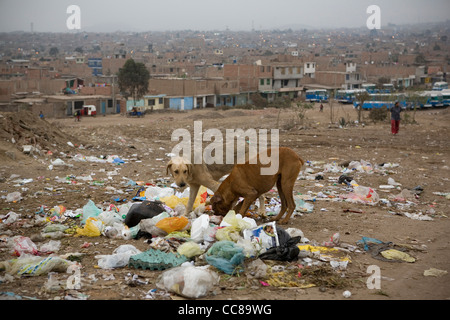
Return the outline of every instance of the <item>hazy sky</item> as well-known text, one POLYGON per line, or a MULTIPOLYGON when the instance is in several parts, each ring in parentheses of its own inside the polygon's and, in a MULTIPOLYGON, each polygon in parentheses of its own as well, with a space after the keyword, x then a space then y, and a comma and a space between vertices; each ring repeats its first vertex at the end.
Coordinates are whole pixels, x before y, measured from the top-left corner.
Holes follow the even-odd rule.
POLYGON ((232 31, 258 29, 282 29, 298 25, 316 28, 355 27, 365 26, 370 14, 366 13, 367 6, 378 5, 381 10, 381 22, 382 26, 388 23, 404 24, 421 22, 444 21, 450 18, 450 0, 251 0, 120 0, 0 0, 0 31, 30 31, 30 23, 33 22, 34 32, 67 32, 66 21, 70 15, 65 12, 69 5, 79 5, 81 12, 81 31, 93 31, 104 32, 121 30, 126 31, 151 31, 191 29, 196 30, 223 30, 227 27, 232 31))

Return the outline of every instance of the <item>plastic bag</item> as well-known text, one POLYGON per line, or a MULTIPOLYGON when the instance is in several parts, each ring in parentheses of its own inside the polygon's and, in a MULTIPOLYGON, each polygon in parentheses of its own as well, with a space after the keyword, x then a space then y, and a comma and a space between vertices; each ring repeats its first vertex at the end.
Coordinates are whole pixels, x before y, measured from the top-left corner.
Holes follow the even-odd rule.
POLYGON ((164 212, 152 218, 146 219, 141 220, 138 226, 140 227, 141 232, 145 232, 150 234, 153 236, 158 237, 162 237, 168 234, 167 233, 167 232, 156 227, 156 223, 157 223, 163 219, 170 217, 168 213, 164 212))
POLYGON ((61 241, 57 240, 50 240, 50 241, 40 246, 40 251, 43 253, 49 254, 52 253, 59 251, 59 250, 61 246, 61 241))
POLYGON ((219 282, 220 278, 217 273, 204 267, 197 267, 193 266, 188 263, 178 267, 172 268, 162 273, 159 277, 156 284, 158 288, 172 292, 188 298, 200 298, 206 296, 219 282))
POLYGON ((186 217, 182 216, 180 217, 173 217, 165 218, 156 223, 156 227, 168 233, 172 233, 171 232, 183 230, 187 225, 189 221, 186 217))
POLYGON ((7 261, 1 262, 0 267, 5 269, 7 273, 12 274, 24 275, 31 276, 37 276, 48 273, 52 271, 59 272, 66 272, 69 266, 76 263, 54 256, 45 257, 31 256, 33 257, 27 256, 23 258, 14 259, 7 261))
POLYGON ((232 226, 227 226, 229 227, 220 228, 216 231, 215 238, 220 241, 231 241, 236 242, 241 238, 240 233, 240 229, 236 227, 232 226))
POLYGON ((6 202, 16 202, 21 200, 22 198, 21 193, 19 192, 11 192, 13 193, 9 193, 6 197, 6 202))
POLYGON ((395 249, 391 249, 383 251, 382 250, 381 254, 383 257, 389 260, 398 261, 403 261, 411 263, 417 261, 413 257, 406 253, 395 249))
POLYGON ((224 272, 228 274, 233 274, 236 270, 236 268, 240 267, 243 263, 245 257, 243 253, 243 248, 230 241, 218 241, 213 244, 207 252, 205 256, 207 262, 211 265, 224 272))
POLYGON ((163 188, 158 187, 154 186, 151 186, 146 189, 145 193, 145 197, 149 200, 158 200, 165 197, 169 197, 173 195, 174 195, 174 189, 169 187, 163 188))
POLYGON ((191 239, 196 242, 202 242, 204 239, 204 235, 206 231, 209 227, 209 223, 210 219, 208 215, 204 214, 202 214, 202 215, 193 221, 191 227, 191 239))
POLYGON ((216 241, 216 237, 215 239, 216 233, 219 228, 218 226, 209 226, 205 231, 203 236, 203 240, 206 242, 212 242, 216 241))
POLYGON ((8 245, 11 249, 11 253, 16 256, 20 256, 24 254, 30 254, 35 255, 39 254, 39 251, 36 245, 30 238, 23 236, 14 236, 8 240, 8 245))
POLYGON ((205 252, 204 251, 200 246, 200 245, 193 241, 189 241, 184 243, 177 248, 177 252, 182 255, 186 256, 188 259, 201 254, 205 252))
POLYGON ((101 235, 103 222, 92 217, 91 217, 86 220, 85 226, 82 228, 77 228, 76 231, 78 235, 90 237, 96 237, 101 235))
POLYGON ((102 211, 102 210, 98 208, 92 200, 88 200, 87 204, 83 207, 82 219, 81 221, 83 224, 86 223, 86 220, 91 217, 97 217, 102 211))
POLYGON ((245 239, 258 244, 264 249, 266 250, 279 245, 279 241, 277 231, 277 227, 274 221, 264 224, 252 229, 247 229, 243 231, 244 240, 245 239))
POLYGON ((142 252, 136 248, 132 245, 121 245, 113 251, 113 255, 98 255, 94 257, 99 260, 98 262, 98 266, 103 269, 110 269, 122 267, 128 265, 130 257, 137 254, 142 252))
POLYGON ((291 261, 296 260, 301 250, 297 247, 297 243, 301 240, 301 237, 299 236, 292 238, 290 236, 284 229, 278 228, 276 231, 278 236, 279 242, 279 246, 274 247, 269 249, 258 257, 261 259, 270 260, 291 261))
POLYGON ((142 219, 146 219, 151 218, 165 211, 164 207, 162 202, 158 201, 144 201, 138 204, 133 204, 125 217, 124 222, 128 227, 133 227, 137 225, 142 219))
POLYGON ((365 204, 374 205, 378 203, 380 199, 377 193, 374 189, 368 187, 360 186, 356 186, 353 193, 350 193, 346 195, 339 196, 349 202, 356 203, 361 203, 365 204))
MULTIPOLYGON (((244 220, 240 214, 236 215, 236 214, 234 210, 230 210, 225 216, 222 221, 220 225, 221 227, 224 226, 226 227, 231 226, 236 228, 239 230, 250 228, 253 226, 253 223, 249 221, 244 220)), ((256 226, 256 221, 255 224, 256 226)))
POLYGON ((314 206, 313 204, 304 201, 304 200, 297 196, 294 196, 294 199, 296 206, 295 210, 298 212, 304 212, 309 213, 313 212, 314 206))

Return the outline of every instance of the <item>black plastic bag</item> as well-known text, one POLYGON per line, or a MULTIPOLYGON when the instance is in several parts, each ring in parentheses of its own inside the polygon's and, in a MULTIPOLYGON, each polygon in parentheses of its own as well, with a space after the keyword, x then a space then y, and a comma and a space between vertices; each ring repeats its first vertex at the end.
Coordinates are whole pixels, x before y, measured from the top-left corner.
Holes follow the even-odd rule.
POLYGON ((124 222, 130 228, 135 226, 143 219, 151 218, 165 211, 164 207, 162 202, 158 201, 148 201, 146 200, 141 203, 137 204, 133 204, 125 217, 124 222))
POLYGON ((299 243, 301 239, 301 236, 291 238, 288 233, 284 229, 277 227, 277 233, 280 245, 269 249, 258 257, 263 260, 273 260, 288 261, 292 261, 297 259, 300 252, 299 248, 297 247, 297 243, 299 243))

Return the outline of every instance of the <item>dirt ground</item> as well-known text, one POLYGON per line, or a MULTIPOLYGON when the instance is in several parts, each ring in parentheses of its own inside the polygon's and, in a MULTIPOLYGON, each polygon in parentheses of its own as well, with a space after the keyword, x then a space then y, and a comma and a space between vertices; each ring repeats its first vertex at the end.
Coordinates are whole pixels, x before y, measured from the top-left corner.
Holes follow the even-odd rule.
MULTIPOLYGON (((332 125, 329 104, 320 113, 318 105, 307 111, 303 126, 293 110, 245 110, 241 109, 217 110, 212 109, 148 114, 143 118, 128 118, 121 115, 97 116, 76 121, 72 118, 42 120, 23 114, 21 123, 14 115, 3 113, 1 118, 0 165, 1 227, 0 262, 14 258, 7 246, 8 238, 18 235, 30 237, 40 233, 44 226, 33 223, 36 213, 42 205, 51 208, 60 204, 71 210, 82 208, 89 199, 105 209, 118 196, 131 200, 136 191, 125 184, 130 180, 152 184, 167 178, 166 167, 172 147, 177 143, 171 141, 172 132, 179 127, 192 131, 194 120, 202 121, 203 131, 209 128, 228 129, 273 129, 280 128, 280 145, 291 148, 308 162, 295 186, 295 193, 303 195, 314 207, 313 211, 292 217, 284 228, 299 228, 312 244, 320 245, 339 232, 340 242, 355 246, 362 237, 376 238, 384 242, 391 242, 415 258, 414 262, 395 262, 379 260, 361 248, 348 254, 351 260, 346 269, 338 272, 331 270, 328 262, 323 262, 312 276, 301 262, 264 261, 271 266, 280 265, 296 274, 296 284, 302 276, 308 283, 322 277, 313 287, 262 285, 270 279, 255 279, 245 270, 238 275, 230 276, 220 272, 220 284, 204 300, 342 300, 441 300, 450 298, 450 275, 424 276, 424 271, 432 268, 449 271, 450 259, 449 213, 450 201, 444 196, 450 192, 450 109, 420 110, 415 115, 416 124, 402 122, 399 135, 391 136, 389 121, 375 124, 368 120, 369 112, 363 112, 364 124, 354 124, 358 113, 350 106, 334 104, 332 125), (349 173, 359 185, 373 188, 381 198, 389 200, 390 206, 383 202, 373 205, 348 202, 339 197, 349 193, 349 188, 336 182, 341 173, 324 170, 327 164, 341 164, 352 161, 368 161, 374 167, 384 169, 366 173, 355 170, 349 173), (117 154, 126 163, 120 164, 74 161, 77 154, 97 157, 117 154), (369 265, 380 269, 380 288, 370 289, 367 285, 369 265), (404 189, 410 190, 420 185, 424 191, 407 202, 394 198, 404 189), (40 145, 41 153, 23 154, 22 145, 40 145), (20 220, 6 226, 5 215, 11 211, 20 214, 20 220), (19 190, 23 199, 15 202, 6 202, 6 195, 19 190), (97 183, 79 180, 70 184, 70 176, 78 177, 90 175, 97 183), (388 184, 389 177, 402 185, 392 189, 379 188, 388 184), (424 221, 405 216, 405 212, 432 219, 424 221), (56 158, 63 160, 67 165, 48 167, 56 158), (350 299, 343 296, 345 290, 352 292, 350 299), (343 118, 347 124, 340 128, 338 121, 343 118), (22 179, 34 179, 28 183, 22 179)), ((110 254, 121 244, 131 244, 142 251, 148 250, 149 244, 143 239, 120 240, 104 237, 78 237, 71 235, 62 238, 58 254, 82 253, 81 290, 47 289, 48 276, 5 278, 5 271, 0 271, 0 293, 9 292, 27 299, 65 299, 69 296, 94 300, 136 300, 149 299, 148 292, 156 287, 156 279, 162 272, 127 267, 105 270, 98 267, 95 255, 110 254), (138 274, 139 281, 129 279, 138 274)), ((62 223, 80 226, 77 219, 68 218, 62 223)), ((58 280, 66 281, 71 274, 57 273, 58 280)), ((158 299, 169 298, 160 289, 158 299)), ((269 196, 277 197, 276 189, 269 196)), ((409 111, 407 118, 411 120, 413 114, 409 111)), ((181 299, 173 293, 171 299, 181 299)))

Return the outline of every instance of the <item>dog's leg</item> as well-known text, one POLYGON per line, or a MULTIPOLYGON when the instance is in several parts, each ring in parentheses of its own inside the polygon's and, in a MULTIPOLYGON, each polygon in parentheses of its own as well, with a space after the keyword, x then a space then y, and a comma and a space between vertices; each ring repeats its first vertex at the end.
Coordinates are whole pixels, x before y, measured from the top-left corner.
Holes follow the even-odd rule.
POLYGON ((235 212, 240 212, 243 202, 244 201, 240 201, 238 204, 237 202, 239 199, 238 197, 238 200, 237 200, 233 203, 232 207, 235 212))
POLYGON ((281 205, 280 211, 277 216, 271 219, 271 221, 277 221, 281 219, 287 208, 287 203, 286 198, 281 185, 281 176, 277 181, 277 189, 280 197, 281 205))
POLYGON ((259 215, 263 218, 267 218, 265 208, 265 199, 264 195, 261 195, 259 198, 259 205, 260 203, 258 210, 259 215))
POLYGON ((281 222, 280 220, 280 224, 287 224, 292 214, 295 209, 295 203, 293 195, 293 188, 295 183, 296 177, 296 176, 292 179, 286 179, 285 181, 281 180, 281 188, 283 193, 284 193, 287 204, 287 213, 285 217, 281 222))
POLYGON ((185 213, 185 215, 186 215, 193 211, 193 206, 199 190, 200 186, 201 185, 195 184, 189 184, 190 190, 189 194, 189 198, 185 213))
POLYGON ((247 212, 252 203, 259 197, 257 196, 259 196, 257 191, 253 190, 245 195, 244 197, 244 201, 243 201, 239 212, 243 217, 247 216, 247 212))

